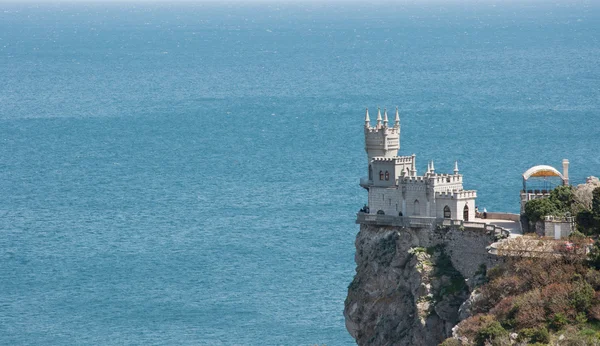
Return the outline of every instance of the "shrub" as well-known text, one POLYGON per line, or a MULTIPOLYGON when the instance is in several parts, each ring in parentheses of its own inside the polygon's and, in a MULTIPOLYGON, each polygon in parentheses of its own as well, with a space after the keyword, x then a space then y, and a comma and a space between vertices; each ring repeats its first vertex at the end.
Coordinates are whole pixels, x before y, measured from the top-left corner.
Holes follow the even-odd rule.
POLYGON ((600 304, 596 304, 592 306, 591 306, 588 312, 589 319, 590 318, 599 321, 600 321, 600 304))
POLYGON ((516 327, 520 328, 535 327, 539 326, 545 323, 547 318, 546 317, 545 302, 542 298, 540 290, 535 289, 517 297, 516 302, 518 309, 515 315, 516 327))
POLYGON ((510 296, 500 301, 494 308, 490 310, 490 313, 494 315, 499 322, 506 328, 512 328, 516 325, 515 316, 518 310, 518 306, 514 302, 516 297, 510 296))
POLYGON ((509 332, 504 329, 498 321, 494 321, 488 325, 477 332, 475 339, 475 344, 479 346, 484 346, 488 342, 503 338, 508 336, 509 332))
POLYGON ((598 270, 592 269, 591 268, 586 272, 585 279, 595 290, 596 290, 600 289, 600 273, 598 270))
POLYGON ((572 294, 573 289, 573 285, 569 283, 554 283, 543 288, 541 294, 541 298, 544 302, 544 306, 547 313, 554 314, 561 313, 566 316, 572 315, 573 313, 572 303, 570 295, 572 294))
POLYGON ((576 215, 576 219, 577 229, 585 234, 591 235, 597 232, 594 228, 594 218, 592 212, 589 210, 581 210, 576 215))
POLYGON ((439 345, 442 346, 460 346, 463 344, 458 340, 453 338, 449 338, 445 340, 439 345))
POLYGON ((556 330, 559 330, 566 325, 567 325, 568 321, 567 317, 562 313, 556 313, 552 318, 550 324, 551 327, 556 330))
POLYGON ((534 223, 542 219, 543 216, 557 214, 559 210, 556 204, 549 198, 541 198, 528 201, 525 205, 525 215, 529 221, 529 222, 534 223))
POLYGON ((592 303, 594 296, 595 292, 591 285, 584 281, 580 281, 573 285, 573 291, 571 292, 570 299, 573 306, 580 312, 584 312, 588 310, 592 303))
POLYGON ((583 312, 578 312, 575 319, 577 323, 582 325, 586 323, 587 323, 587 318, 585 313, 583 312))
POLYGON ((519 331, 518 341, 522 342, 533 343, 537 343, 548 344, 550 341, 550 335, 548 331, 544 326, 539 328, 527 328, 519 331))
POLYGON ((472 340, 474 339, 480 330, 488 326, 494 322, 497 322, 494 317, 495 316, 484 314, 478 314, 461 321, 458 325, 458 334, 472 340))

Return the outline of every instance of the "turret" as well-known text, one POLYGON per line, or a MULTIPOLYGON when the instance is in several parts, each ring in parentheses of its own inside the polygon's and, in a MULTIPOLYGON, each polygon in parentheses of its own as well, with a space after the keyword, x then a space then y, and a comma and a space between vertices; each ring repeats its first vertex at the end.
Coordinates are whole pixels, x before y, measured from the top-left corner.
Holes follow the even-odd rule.
POLYGON ((382 119, 381 114, 379 106, 378 108, 377 121, 376 128, 379 129, 382 127, 381 123, 382 119))
POLYGON ((387 128, 388 126, 388 118, 387 109, 384 109, 384 117, 383 124, 384 128, 387 128))
POLYGON ((394 127, 398 129, 400 128, 400 121, 398 107, 396 107, 395 120, 395 122, 394 127))
POLYGON ((366 129, 370 128, 370 120, 368 108, 366 108, 365 123, 365 127, 366 129))
POLYGON ((459 171, 457 161, 455 161, 454 170, 454 174, 457 175, 459 171))

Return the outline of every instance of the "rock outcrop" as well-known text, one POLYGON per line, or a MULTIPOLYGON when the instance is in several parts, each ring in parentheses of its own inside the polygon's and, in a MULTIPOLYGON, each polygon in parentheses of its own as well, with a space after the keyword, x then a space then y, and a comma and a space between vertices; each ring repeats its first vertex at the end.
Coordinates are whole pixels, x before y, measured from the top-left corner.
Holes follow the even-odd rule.
POLYGON ((469 298, 472 288, 484 277, 486 268, 496 265, 496 257, 487 253, 486 246, 494 241, 494 236, 483 232, 459 230, 455 228, 423 229, 361 225, 356 241, 356 274, 348 289, 344 312, 347 329, 359 345, 437 345, 452 334, 452 328, 463 318, 468 317, 461 305, 469 298))

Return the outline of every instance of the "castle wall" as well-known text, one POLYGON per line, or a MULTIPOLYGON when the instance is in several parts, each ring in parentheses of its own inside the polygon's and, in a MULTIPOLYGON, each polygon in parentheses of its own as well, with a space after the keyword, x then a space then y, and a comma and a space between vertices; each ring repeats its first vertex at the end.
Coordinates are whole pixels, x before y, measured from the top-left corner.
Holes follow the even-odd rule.
POLYGON ((383 210, 386 215, 398 216, 400 211, 402 210, 401 198, 401 194, 398 189, 394 188, 389 188, 371 187, 369 190, 369 206, 371 214, 376 214, 378 210, 383 210))

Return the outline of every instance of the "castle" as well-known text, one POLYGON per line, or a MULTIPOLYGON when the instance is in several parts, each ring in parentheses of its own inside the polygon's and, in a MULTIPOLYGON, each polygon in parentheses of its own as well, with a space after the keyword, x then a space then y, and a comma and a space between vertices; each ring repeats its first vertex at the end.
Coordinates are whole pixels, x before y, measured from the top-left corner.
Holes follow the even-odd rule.
POLYGON ((365 148, 368 158, 368 177, 360 179, 360 185, 368 191, 368 205, 363 208, 362 212, 366 214, 419 217, 471 221, 475 219, 475 200, 477 195, 475 190, 464 190, 463 185, 463 176, 459 172, 456 161, 453 174, 440 174, 435 172, 433 161, 428 164, 428 168, 424 175, 418 175, 416 168, 416 156, 397 156, 400 148, 400 119, 397 107, 393 126, 389 126, 387 111, 386 109, 382 118, 380 109, 378 109, 376 126, 371 127, 368 109, 366 111, 364 128, 365 140, 365 148))

